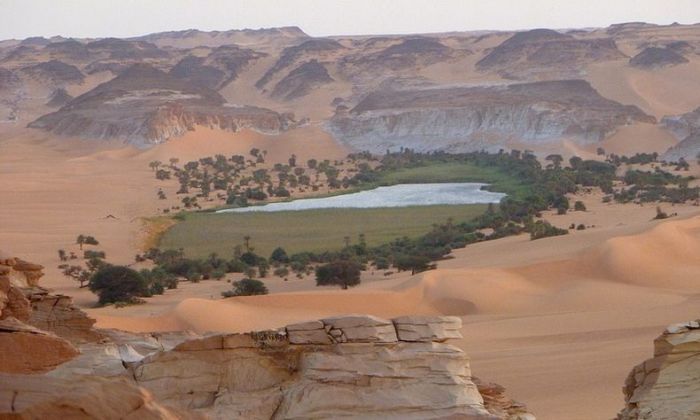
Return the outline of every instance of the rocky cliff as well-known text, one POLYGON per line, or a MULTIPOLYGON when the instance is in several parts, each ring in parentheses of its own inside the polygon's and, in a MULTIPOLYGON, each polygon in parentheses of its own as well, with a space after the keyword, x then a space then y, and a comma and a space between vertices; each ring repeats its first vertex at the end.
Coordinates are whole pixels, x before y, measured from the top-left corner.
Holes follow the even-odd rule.
POLYGON ((292 121, 292 117, 262 108, 229 105, 218 93, 203 86, 196 85, 147 65, 135 65, 123 72, 117 77, 74 99, 57 111, 46 115, 29 124, 29 127, 41 129, 63 136, 74 136, 97 139, 116 139, 141 147, 163 142, 172 137, 180 136, 198 126, 204 126, 234 131, 246 128, 268 133, 277 133, 288 128, 292 121))
POLYGON ((670 161, 676 161, 683 158, 689 161, 696 158, 700 153, 700 107, 692 111, 681 115, 664 117, 661 122, 680 142, 668 150, 661 158, 670 161))
POLYGON ((639 420, 643 419, 666 420, 687 420, 700 418, 700 320, 669 326, 654 342, 654 357, 634 367, 628 376, 623 389, 626 406, 618 415, 618 420, 639 420))
POLYGON ((602 97, 584 80, 565 80, 482 87, 443 87, 423 89, 378 91, 368 95, 349 112, 340 112, 330 121, 329 128, 338 138, 355 149, 381 153, 386 150, 406 147, 421 151, 442 150, 456 152, 480 150, 499 150, 511 140, 533 144, 551 142, 566 138, 582 143, 594 143, 602 140, 620 126, 640 121, 652 123, 656 120, 633 106, 626 106, 602 97))
POLYGON ((625 58, 624 54, 618 50, 616 43, 612 38, 599 38, 583 39, 570 35, 547 29, 536 29, 531 31, 519 32, 488 52, 476 65, 477 69, 484 71, 495 72, 506 78, 520 80, 525 80, 533 78, 541 78, 545 75, 557 74, 561 77, 577 77, 581 75, 581 70, 585 65, 595 62, 625 58))
POLYGON ((263 419, 356 418, 436 419, 440 418, 534 420, 524 406, 506 397, 501 386, 472 379, 467 354, 444 341, 460 337, 461 320, 456 317, 408 316, 387 320, 365 315, 350 315, 294 324, 276 330, 237 334, 213 335, 193 339, 182 333, 155 335, 105 331, 106 339, 99 343, 85 343, 80 346, 81 355, 36 380, 25 376, 0 376, 0 414, 13 412, 35 417, 50 410, 86 410, 89 414, 104 404, 104 418, 121 418, 133 412, 152 418, 190 417, 263 419), (115 393, 130 402, 121 406, 115 403, 115 393), (87 407, 89 398, 100 402, 87 407))

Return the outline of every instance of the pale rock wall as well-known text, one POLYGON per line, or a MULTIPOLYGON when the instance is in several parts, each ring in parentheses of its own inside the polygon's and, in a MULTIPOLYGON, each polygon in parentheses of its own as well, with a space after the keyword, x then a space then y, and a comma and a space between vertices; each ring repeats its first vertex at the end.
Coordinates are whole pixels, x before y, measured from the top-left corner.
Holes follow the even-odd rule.
POLYGON ((670 326, 654 342, 654 357, 634 367, 628 376, 623 389, 626 405, 618 416, 618 420, 687 420, 700 418, 700 320, 670 326))

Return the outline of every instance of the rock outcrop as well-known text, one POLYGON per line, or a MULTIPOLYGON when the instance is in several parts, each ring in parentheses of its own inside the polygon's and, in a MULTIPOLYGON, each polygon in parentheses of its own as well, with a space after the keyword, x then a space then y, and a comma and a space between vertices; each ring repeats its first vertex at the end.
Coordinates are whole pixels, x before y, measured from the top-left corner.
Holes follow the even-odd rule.
POLYGON ((34 349, 38 342, 3 348, 2 328, 13 328, 13 334, 32 334, 42 337, 57 337, 9 318, 0 322, 0 415, 11 414, 38 419, 46 414, 66 416, 76 413, 103 418, 233 418, 260 419, 354 418, 373 419, 485 419, 534 420, 524 406, 505 396, 503 387, 472 378, 466 353, 444 341, 460 337, 461 320, 456 317, 407 316, 389 320, 366 315, 350 315, 292 324, 278 330, 194 337, 187 333, 137 334, 109 330, 101 332, 102 342, 82 342, 79 356, 72 346, 58 351, 54 341, 34 349), (32 376, 12 376, 5 373, 32 373, 32 376), (73 359, 67 362, 61 358, 67 351, 73 359), (36 357, 43 357, 43 364, 37 364, 36 357))
POLYGON ((144 147, 163 142, 172 137, 180 136, 198 126, 205 126, 234 131, 246 128, 268 133, 277 133, 288 128, 292 121, 291 116, 256 107, 230 105, 215 91, 196 85, 147 65, 135 65, 123 72, 117 77, 76 98, 57 111, 43 116, 31 123, 29 127, 41 129, 60 135, 84 137, 94 139, 117 139, 140 147, 144 147))
POLYGON ((488 407, 472 381, 467 356, 459 349, 443 342, 448 339, 458 337, 457 330, 461 324, 459 318, 419 317, 405 317, 389 320, 363 315, 354 315, 293 324, 279 330, 244 334, 217 335, 182 343, 171 351, 154 353, 131 367, 136 382, 153 393, 161 402, 181 408, 194 409, 214 418, 241 418, 258 419, 281 418, 410 418, 533 419, 518 403, 506 403, 501 390, 491 392, 490 401, 498 401, 488 407), (406 334, 410 340, 405 341, 399 337, 406 334))
POLYGON ((312 90, 324 85, 333 81, 324 65, 315 60, 309 60, 293 70, 276 84, 271 94, 271 96, 288 100, 292 100, 309 94, 312 90))
POLYGON ((91 418, 96 419, 198 419, 204 418, 197 414, 167 407, 157 402, 149 392, 132 384, 126 379, 107 379, 96 377, 86 377, 66 379, 50 378, 43 376, 14 375, 0 374, 0 417, 18 419, 44 419, 48 418, 65 419, 91 418))
POLYGON ((28 325, 12 317, 8 317, 0 320, 0 373, 31 374, 47 372, 77 356, 79 352, 70 342, 55 335, 28 325))
POLYGON ((612 38, 579 39, 574 36, 547 29, 536 29, 517 33, 486 54, 476 65, 479 70, 499 73, 503 77, 518 80, 524 80, 536 78, 542 74, 547 75, 559 74, 559 77, 579 77, 582 69, 585 65, 596 62, 625 58, 624 54, 619 51, 615 42, 612 38))
POLYGON ((700 107, 692 111, 681 115, 664 117, 661 122, 680 142, 671 148, 662 155, 663 159, 669 161, 678 161, 681 157, 689 161, 696 158, 700 152, 700 107))
POLYGON ((38 81, 56 86, 61 86, 69 84, 81 84, 84 80, 84 76, 78 68, 72 65, 56 60, 41 63, 25 67, 19 71, 38 81))
POLYGON ((237 78, 240 72, 250 63, 266 55, 265 54, 231 45, 233 46, 224 46, 216 48, 205 57, 200 57, 189 55, 178 62, 170 71, 171 75, 184 79, 199 86, 203 86, 212 89, 218 89, 226 85, 237 78))
POLYGON ((406 147, 423 152, 438 150, 456 152, 483 150, 497 150, 506 146, 509 141, 537 144, 569 139, 585 144, 597 143, 621 126, 635 122, 655 122, 654 118, 645 114, 637 107, 624 105, 604 98, 584 80, 565 80, 484 87, 441 87, 424 89, 379 91, 369 94, 349 112, 338 113, 329 123, 329 128, 341 141, 358 150, 367 150, 377 153, 406 147))
POLYGON ((652 47, 648 47, 630 59, 629 64, 634 67, 645 69, 655 69, 687 63, 690 61, 679 53, 670 48, 652 47))
POLYGON ((654 342, 654 357, 634 367, 628 376, 623 389, 626 406, 618 415, 618 420, 639 420, 643 419, 666 420, 687 420, 700 418, 700 320, 670 326, 654 342))
POLYGON ((74 98, 69 94, 67 92, 64 88, 58 88, 52 92, 48 99, 49 99, 46 105, 53 108, 59 108, 65 105, 74 98))

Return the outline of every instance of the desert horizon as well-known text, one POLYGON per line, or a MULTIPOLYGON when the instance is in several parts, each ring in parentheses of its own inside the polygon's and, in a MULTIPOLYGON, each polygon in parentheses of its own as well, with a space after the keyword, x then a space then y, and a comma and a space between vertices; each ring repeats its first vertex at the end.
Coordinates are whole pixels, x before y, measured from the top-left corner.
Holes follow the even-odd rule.
MULTIPOLYGON (((25 36, 0 41, 0 413, 19 418, 270 418, 667 419, 700 419, 699 325, 700 251, 700 24, 621 22, 603 26, 570 27, 573 17, 549 29, 455 31, 453 19, 426 12, 425 32, 376 35, 374 31, 403 32, 407 8, 396 21, 366 34, 311 36, 303 31, 304 22, 320 34, 328 28, 300 11, 300 25, 272 25, 259 29, 147 31, 148 22, 114 26, 115 33, 142 31, 148 35, 111 37, 25 36)), ((498 23, 495 5, 483 8, 484 24, 498 23)), ((700 20, 700 9, 691 7, 681 21, 700 20)), ((501 28, 519 27, 520 21, 501 18, 501 28)), ((191 24, 218 25, 204 14, 191 24)), ((19 15, 26 12, 5 3, 0 9, 19 15)), ((261 5, 259 18, 279 22, 261 5)), ((323 5, 318 16, 334 16, 323 5)))

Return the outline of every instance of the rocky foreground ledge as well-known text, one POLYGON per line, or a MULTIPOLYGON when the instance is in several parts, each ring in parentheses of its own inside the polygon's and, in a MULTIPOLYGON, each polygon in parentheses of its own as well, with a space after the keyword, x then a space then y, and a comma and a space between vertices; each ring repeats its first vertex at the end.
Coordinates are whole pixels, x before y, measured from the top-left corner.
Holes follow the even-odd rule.
POLYGON ((640 419, 671 420, 700 419, 700 319, 670 326, 654 341, 654 357, 634 367, 628 376, 623 390, 626 406, 618 415, 618 420, 636 420, 640 419))
POLYGON ((467 356, 462 350, 445 342, 460 337, 461 319, 457 317, 404 316, 388 320, 368 315, 350 315, 292 324, 279 329, 246 333, 199 336, 185 332, 142 334, 92 328, 94 321, 73 305, 67 296, 53 295, 38 285, 43 267, 13 258, 0 256, 0 418, 126 418, 303 419, 316 418, 411 419, 489 419, 534 420, 524 406, 506 397, 504 388, 472 377, 467 356))

